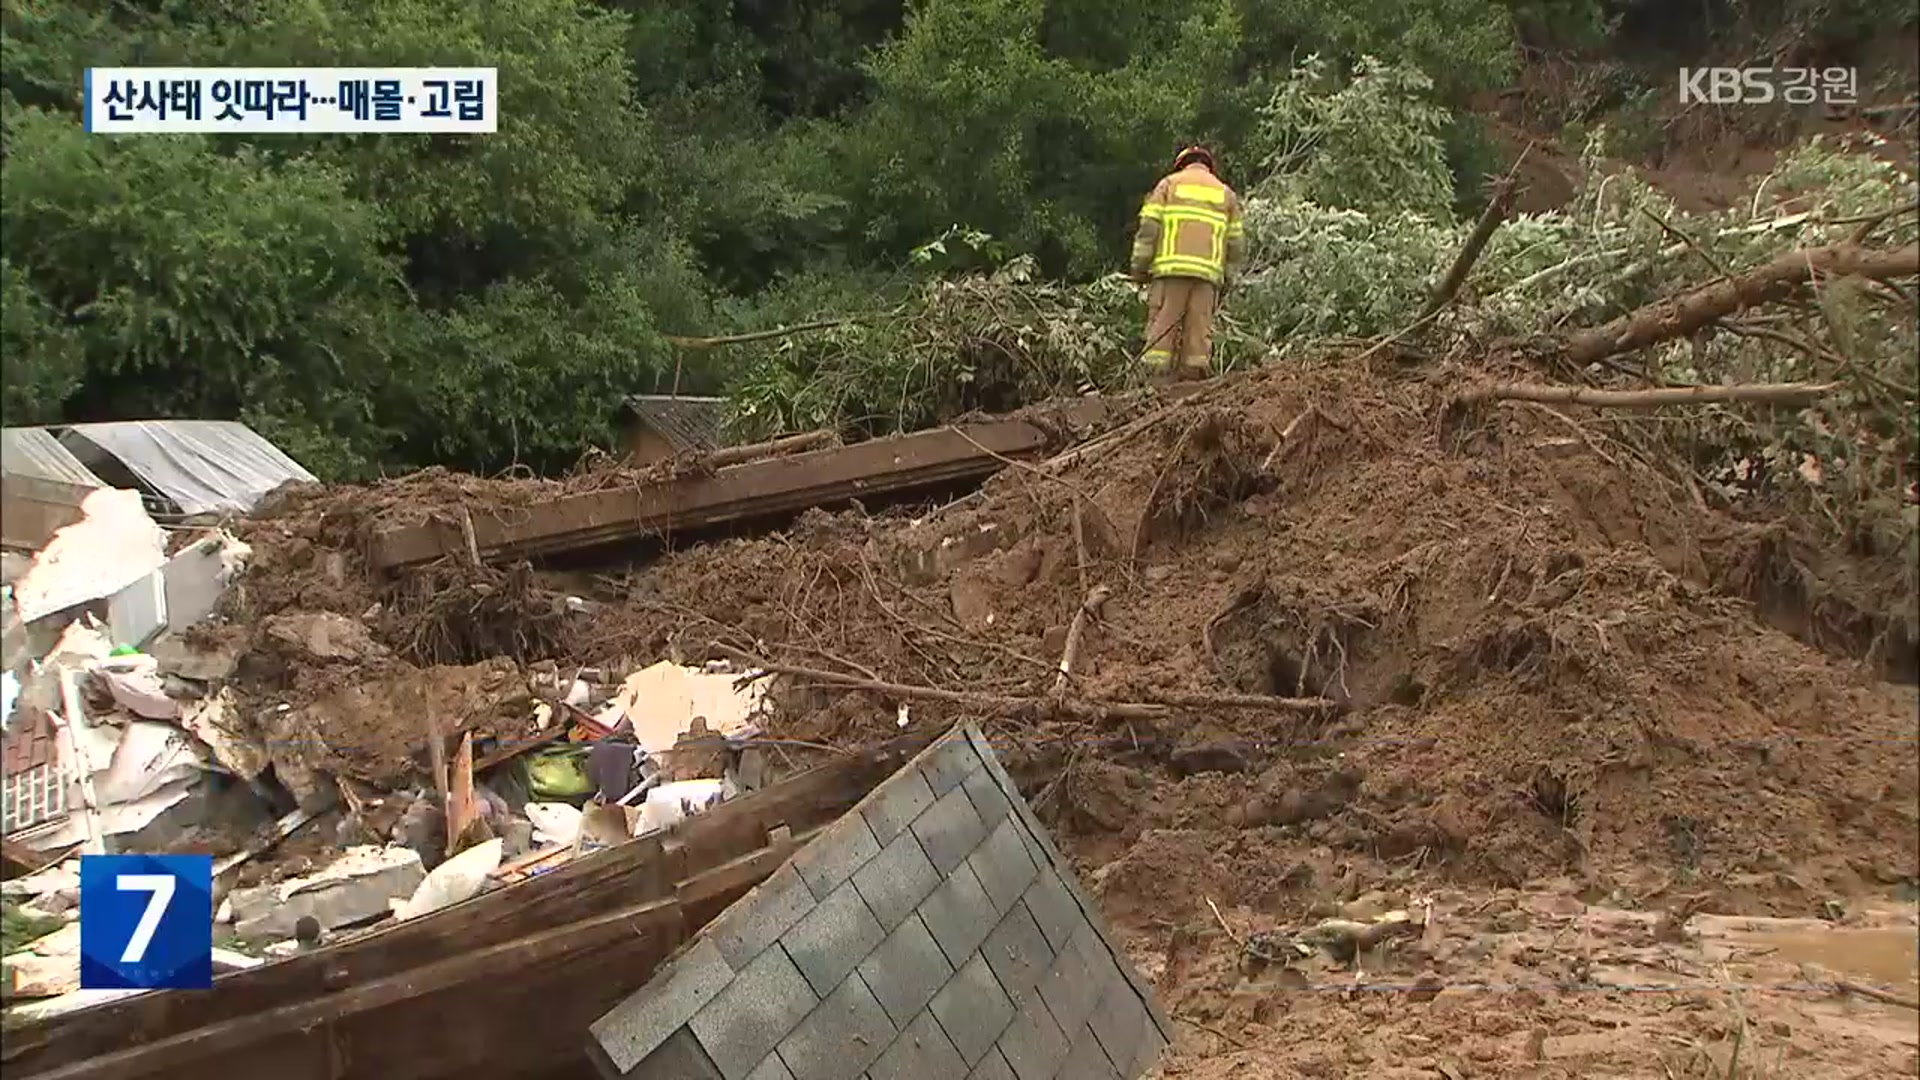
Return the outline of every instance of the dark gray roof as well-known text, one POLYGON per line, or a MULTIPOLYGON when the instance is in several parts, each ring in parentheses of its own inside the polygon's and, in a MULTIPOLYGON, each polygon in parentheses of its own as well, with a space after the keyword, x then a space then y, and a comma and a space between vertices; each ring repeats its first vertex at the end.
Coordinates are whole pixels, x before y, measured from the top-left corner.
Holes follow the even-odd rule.
POLYGON ((975 724, 959 725, 883 783, 719 916, 643 987, 588 1027, 603 1074, 633 1077, 912 1077, 927 1080, 997 1077, 1053 1080, 1087 1077, 1133 1080, 1151 1069, 1175 1035, 1171 1020, 975 724))
POLYGON ((624 404, 627 411, 667 440, 676 453, 707 451, 725 446, 728 442, 724 428, 726 413, 726 399, 722 397, 651 395, 634 395, 626 398, 624 404))

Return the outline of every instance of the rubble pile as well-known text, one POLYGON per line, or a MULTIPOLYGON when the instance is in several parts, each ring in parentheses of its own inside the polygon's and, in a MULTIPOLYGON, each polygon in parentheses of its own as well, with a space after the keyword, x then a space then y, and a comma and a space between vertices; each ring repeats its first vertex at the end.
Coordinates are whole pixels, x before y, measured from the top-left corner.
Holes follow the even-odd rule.
MULTIPOLYGON (((257 517, 171 533, 153 524, 135 491, 104 489, 89 497, 87 518, 62 530, 32 561, 8 557, 6 694, 7 1000, 43 1017, 105 999, 78 988, 78 855, 92 853, 209 854, 214 860, 218 934, 224 971, 425 914, 671 822, 765 782, 761 753, 750 747, 766 687, 723 663, 690 668, 664 661, 605 667, 522 662, 528 649, 463 662, 423 663, 422 626, 469 632, 502 578, 545 600, 526 567, 472 571, 440 590, 433 567, 393 587, 373 584, 354 561, 338 523, 338 496, 312 485, 283 489, 257 517), (315 505, 304 536, 287 528, 315 505), (147 593, 177 602, 133 603, 147 593)), ((508 610, 499 615, 515 640, 560 651, 532 630, 544 614, 508 610)), ((459 479, 428 473, 397 488, 467 494, 459 479)), ((577 621, 592 604, 562 597, 544 616, 548 625, 577 621)), ((381 489, 356 494, 386 508, 419 505, 381 489)), ((526 499, 566 484, 521 486, 526 499)))
MULTIPOLYGON (((565 485, 430 474, 370 488, 287 490, 231 531, 251 556, 210 617, 167 631, 130 659, 80 650, 87 717, 181 734, 209 770, 267 806, 251 834, 197 841, 230 860, 232 929, 302 948, 290 919, 318 921, 322 940, 536 872, 596 845, 643 833, 830 752, 875 742, 907 725, 979 720, 1038 810, 1082 861, 1116 925, 1187 919, 1216 897, 1299 919, 1326 893, 1352 898, 1409 875, 1503 887, 1554 877, 1645 903, 1684 892, 1712 896, 1723 910, 1803 910, 1827 897, 1918 884, 1914 688, 1882 681, 1861 640, 1812 632, 1819 621, 1873 625, 1877 659, 1912 668, 1912 598, 1879 589, 1899 568, 1825 544, 1790 520, 1744 520, 1695 498, 1594 428, 1537 409, 1485 406, 1464 419, 1447 408, 1463 372, 1442 366, 1422 376, 1310 365, 1230 382, 1120 424, 1045 463, 1005 468, 979 492, 934 509, 808 513, 784 534, 696 545, 644 565, 561 571, 447 560, 385 580, 367 572, 361 553, 375 525, 535 503, 565 485), (1799 582, 1799 611, 1766 586, 1788 568, 1799 582)), ((62 711, 44 679, 25 689, 14 722, 62 711)))

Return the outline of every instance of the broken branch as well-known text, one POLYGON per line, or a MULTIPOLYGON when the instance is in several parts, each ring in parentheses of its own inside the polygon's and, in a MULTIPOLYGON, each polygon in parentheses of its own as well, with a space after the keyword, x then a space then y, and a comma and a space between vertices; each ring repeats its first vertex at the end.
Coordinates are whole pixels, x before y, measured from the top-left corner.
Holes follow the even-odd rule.
POLYGON ((1810 404, 1836 388, 1839 384, 1779 383, 1736 385, 1672 387, 1627 391, 1604 390, 1581 386, 1551 385, 1503 384, 1484 387, 1462 393, 1455 400, 1460 404, 1503 400, 1618 408, 1656 408, 1675 405, 1732 403, 1736 402, 1802 406, 1810 404))
POLYGON ((1518 170, 1533 147, 1530 142, 1515 160, 1508 173, 1495 184, 1486 207, 1453 263, 1421 312, 1417 323, 1424 323, 1451 302, 1462 286, 1492 237, 1505 219, 1517 189, 1516 180, 1518 170))
POLYGON ((1056 698, 1064 697, 1083 648, 1088 621, 1100 618, 1100 611, 1111 595, 1111 591, 1103 585, 1096 586, 1089 591, 1082 604, 1076 611, 1070 624, 1053 692, 1056 698))
POLYGON ((1283 451, 1292 441, 1297 431, 1308 418, 1318 414, 1317 406, 1310 405, 1279 432, 1278 440, 1273 448, 1262 462, 1259 471, 1263 474, 1270 474, 1276 461, 1283 451))
POLYGON ((717 468, 814 449, 840 445, 841 441, 837 433, 830 430, 821 430, 777 438, 762 442, 719 449, 702 456, 701 462, 709 467, 717 468))
POLYGON ((1142 702, 1066 699, 957 690, 858 678, 830 671, 773 663, 722 643, 715 643, 713 649, 768 673, 785 675, 852 690, 864 690, 897 698, 942 701, 1023 717, 1060 713, 1096 720, 1158 719, 1170 716, 1174 707, 1217 708, 1241 708, 1281 712, 1334 713, 1345 708, 1340 702, 1323 698, 1289 698, 1258 695, 1174 692, 1156 695, 1157 700, 1142 702))
POLYGON ((1209 421, 1211 415, 1203 412, 1186 427, 1175 441, 1166 462, 1149 492, 1138 519, 1126 562, 1127 568, 1137 567, 1140 554, 1148 539, 1158 503, 1165 491, 1167 484, 1189 443, 1204 424, 1209 421))
POLYGON ((884 312, 839 317, 765 330, 709 337, 696 337, 663 335, 663 340, 680 347, 690 349, 704 349, 736 344, 750 343, 834 328, 883 316, 894 312, 884 312))
POLYGON ((1920 1000, 1909 998, 1871 986, 1847 980, 1838 980, 1833 984, 1836 991, 1845 994, 1851 994, 1881 1003, 1920 1012, 1920 1000))

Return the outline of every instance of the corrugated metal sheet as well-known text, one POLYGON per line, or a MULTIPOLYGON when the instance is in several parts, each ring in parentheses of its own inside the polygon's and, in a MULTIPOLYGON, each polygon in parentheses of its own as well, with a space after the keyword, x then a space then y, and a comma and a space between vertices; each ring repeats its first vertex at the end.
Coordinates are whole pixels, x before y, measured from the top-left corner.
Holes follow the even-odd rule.
POLYGON ((39 427, 0 428, 0 470, 9 475, 28 477, 97 488, 107 486, 83 464, 45 428, 39 427))
POLYGON ((243 423, 231 421, 167 420, 72 425, 61 435, 62 443, 84 455, 87 443, 118 460, 145 483, 174 502, 185 516, 216 511, 247 511, 271 491, 289 481, 313 482, 316 477, 243 423))

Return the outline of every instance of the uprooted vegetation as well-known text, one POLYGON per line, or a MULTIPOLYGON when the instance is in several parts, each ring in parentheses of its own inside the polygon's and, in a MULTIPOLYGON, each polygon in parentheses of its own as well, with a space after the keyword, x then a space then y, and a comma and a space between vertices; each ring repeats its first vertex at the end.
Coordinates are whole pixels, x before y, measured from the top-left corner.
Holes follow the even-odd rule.
MULTIPOLYGON (((1419 76, 1377 64, 1330 92, 1324 65, 1309 61, 1275 97, 1260 142, 1277 148, 1247 203, 1252 266, 1221 312, 1218 353, 1227 370, 1302 363, 1352 340, 1348 354, 1376 351, 1416 367, 1446 355, 1473 356, 1496 344, 1526 378, 1608 389, 1798 382, 1826 387, 1802 407, 1753 410, 1736 404, 1646 414, 1550 411, 1565 437, 1593 445, 1628 469, 1647 471, 1670 497, 1729 512, 1715 542, 1743 552, 1724 561, 1720 586, 1757 604, 1797 634, 1848 653, 1872 654, 1909 680, 1920 619, 1915 603, 1920 551, 1913 471, 1920 460, 1920 352, 1914 292, 1895 275, 1776 275, 1715 318, 1647 308, 1653 301, 1822 248, 1900 263, 1920 233, 1915 177, 1885 160, 1886 141, 1869 133, 1850 143, 1812 141, 1789 152, 1729 211, 1689 214, 1637 175, 1608 166, 1609 131, 1596 129, 1585 148, 1585 186, 1565 209, 1501 221, 1448 305, 1422 321, 1476 224, 1436 217, 1423 194, 1448 186, 1433 122, 1422 125, 1419 76), (1284 151, 1324 139, 1403 151, 1348 163, 1367 183, 1339 184, 1339 159, 1284 151), (1592 333, 1568 349, 1529 340, 1585 326, 1644 335, 1651 348, 1620 349, 1592 333), (1327 203, 1348 191, 1372 193, 1362 208, 1327 203), (1821 553, 1858 551, 1869 571, 1821 553), (1640 326, 1612 322, 1643 311, 1640 326)), ((851 425, 867 431, 906 430, 946 421, 969 410, 1094 387, 1123 391, 1139 376, 1127 355, 1141 328, 1129 284, 1115 277, 1077 288, 1029 282, 1029 265, 1016 259, 990 275, 929 284, 918 298, 890 311, 756 344, 734 392, 743 425, 851 425)), ((1455 418, 1458 439, 1483 435, 1475 413, 1455 418)))

